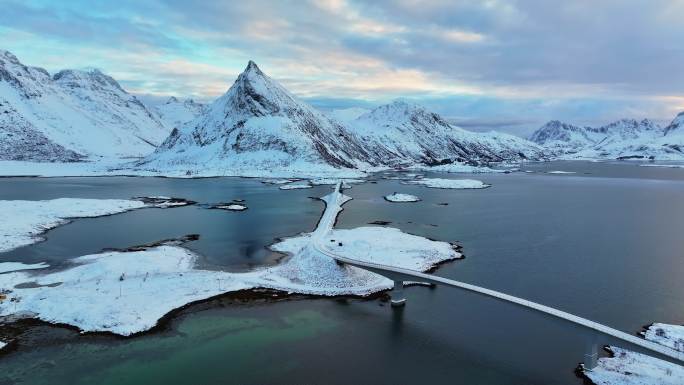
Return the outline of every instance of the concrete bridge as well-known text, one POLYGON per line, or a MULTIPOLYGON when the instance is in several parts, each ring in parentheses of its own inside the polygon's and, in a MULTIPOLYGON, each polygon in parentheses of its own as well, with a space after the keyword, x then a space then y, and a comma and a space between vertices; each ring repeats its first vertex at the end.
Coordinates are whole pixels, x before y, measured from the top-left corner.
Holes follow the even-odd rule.
POLYGON ((629 344, 638 346, 653 353, 657 357, 679 365, 684 365, 684 354, 664 346, 587 319, 541 304, 503 293, 478 286, 412 270, 352 259, 340 255, 327 248, 323 241, 333 228, 337 216, 342 209, 341 205, 352 199, 341 192, 342 182, 338 182, 333 192, 321 198, 326 204, 326 208, 312 236, 312 247, 319 252, 333 259, 342 264, 346 264, 370 271, 388 278, 394 281, 394 288, 392 292, 392 306, 403 306, 406 300, 403 294, 404 281, 413 281, 422 282, 464 290, 498 300, 515 304, 524 308, 540 312, 573 323, 598 332, 586 343, 586 350, 583 363, 586 368, 591 370, 596 367, 598 358, 599 336, 604 335, 616 338, 629 344))

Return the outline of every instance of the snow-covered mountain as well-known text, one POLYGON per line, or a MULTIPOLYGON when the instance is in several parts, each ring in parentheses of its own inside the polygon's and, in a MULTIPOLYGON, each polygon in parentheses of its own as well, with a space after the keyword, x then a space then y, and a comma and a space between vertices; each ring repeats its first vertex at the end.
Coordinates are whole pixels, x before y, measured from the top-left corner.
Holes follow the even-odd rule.
POLYGON ((598 139, 593 132, 590 132, 587 127, 581 127, 561 122, 553 119, 535 131, 529 138, 529 140, 542 146, 552 154, 557 155, 568 153, 575 153, 596 143, 598 139))
POLYGON ((366 167, 376 163, 356 137, 352 136, 343 126, 292 95, 286 89, 263 73, 252 60, 226 93, 208 106, 206 112, 182 127, 173 130, 171 134, 157 150, 138 165, 145 169, 174 172, 185 170, 190 174, 210 170, 232 175, 294 173, 334 172, 340 168, 366 167))
POLYGON ((154 107, 155 110, 167 125, 172 128, 180 127, 206 112, 206 105, 201 103, 196 102, 192 99, 180 100, 177 98, 172 96, 163 104, 158 105, 154 107))
POLYGON ((684 133, 684 112, 680 112, 667 127, 664 128, 664 135, 676 135, 684 133))
POLYGON ((52 76, 43 69, 25 66, 9 51, 0 51, 0 101, 2 112, 0 119, 0 160, 71 161, 87 158, 112 157, 138 157, 152 152, 168 135, 169 130, 159 117, 133 96, 129 94, 112 78, 96 70, 63 70, 52 76))
POLYGON ((359 137, 370 152, 387 164, 393 166, 416 164, 432 165, 455 162, 476 163, 526 159, 541 159, 544 155, 540 147, 524 139, 511 135, 496 132, 482 133, 471 132, 451 125, 438 115, 427 110, 420 105, 402 100, 398 100, 389 104, 380 106, 350 122, 348 126, 351 132, 359 137))
POLYGON ((666 159, 684 159, 684 130, 679 128, 684 124, 684 114, 679 114, 670 125, 663 129, 655 123, 647 119, 639 121, 632 119, 624 119, 599 127, 580 127, 555 121, 551 121, 537 130, 530 136, 530 140, 544 147, 549 153, 562 158, 599 158, 614 159, 637 158, 666 159))
POLYGON ((349 108, 335 109, 325 112, 330 118, 346 124, 347 124, 362 115, 369 112, 370 110, 360 107, 351 107, 349 108))

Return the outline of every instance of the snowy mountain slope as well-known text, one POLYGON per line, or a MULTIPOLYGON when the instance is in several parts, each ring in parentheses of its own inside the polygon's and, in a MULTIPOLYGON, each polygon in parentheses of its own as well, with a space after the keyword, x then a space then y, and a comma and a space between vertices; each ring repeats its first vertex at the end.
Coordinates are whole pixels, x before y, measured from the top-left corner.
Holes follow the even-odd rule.
POLYGON ((333 119, 343 123, 347 124, 362 115, 369 112, 370 110, 364 108, 358 107, 352 107, 350 108, 338 109, 334 109, 326 112, 326 115, 333 119))
POLYGON ((680 127, 684 122, 684 114, 679 114, 667 128, 662 128, 653 122, 647 119, 639 121, 632 119, 623 119, 598 128, 588 127, 578 127, 556 121, 552 121, 541 127, 530 136, 530 140, 543 146, 549 153, 562 158, 599 158, 614 159, 637 158, 666 159, 675 160, 684 158, 684 131, 680 127))
POLYGON ((554 155, 577 152, 594 144, 599 140, 599 137, 585 127, 580 127, 558 121, 559 120, 553 120, 536 130, 529 138, 529 140, 542 146, 554 155))
POLYGON ((418 163, 428 165, 455 162, 466 162, 473 163, 525 159, 538 159, 544 156, 540 147, 526 140, 511 135, 493 132, 489 133, 475 133, 452 126, 441 117, 414 103, 398 100, 389 104, 378 107, 350 122, 348 126, 351 131, 363 140, 364 144, 372 154, 392 166, 408 165, 418 163))
MULTIPOLYGON (((0 51, 0 102, 13 116, 0 119, 0 132, 5 133, 3 147, 25 148, 23 159, 40 161, 49 160, 62 160, 59 148, 93 158, 142 156, 152 151, 168 134, 169 130, 159 118, 133 96, 124 91, 114 79, 96 70, 83 71, 69 70, 61 71, 53 77, 43 69, 25 66, 13 55, 6 51, 0 51), (57 152, 54 159, 46 159, 47 153, 39 148, 22 143, 16 135, 6 135, 17 131, 17 121, 23 127, 30 127, 29 137, 43 137, 57 152)), ((74 156, 67 153, 67 158, 74 156)))
POLYGON ((663 131, 664 135, 673 135, 684 132, 684 112, 680 112, 667 127, 665 127, 663 131))
POLYGON ((338 169, 364 167, 375 163, 358 140, 347 132, 344 127, 293 96, 283 87, 263 73, 251 60, 248 65, 227 92, 207 107, 207 112, 179 129, 174 129, 171 134, 155 152, 139 163, 139 167, 158 171, 187 170, 190 174, 209 169, 217 170, 227 175, 241 175, 268 172, 276 173, 283 172, 288 173, 326 171, 333 172, 338 169))
POLYGON ((172 96, 163 104, 158 105, 154 107, 155 110, 169 128, 178 128, 200 116, 206 111, 206 104, 198 103, 192 99, 188 99, 182 101, 172 96))
POLYGON ((7 160, 22 161, 27 160, 43 162, 73 162, 82 160, 84 156, 68 149, 52 141, 43 134, 20 114, 8 103, 4 99, 0 98, 0 160, 7 160))

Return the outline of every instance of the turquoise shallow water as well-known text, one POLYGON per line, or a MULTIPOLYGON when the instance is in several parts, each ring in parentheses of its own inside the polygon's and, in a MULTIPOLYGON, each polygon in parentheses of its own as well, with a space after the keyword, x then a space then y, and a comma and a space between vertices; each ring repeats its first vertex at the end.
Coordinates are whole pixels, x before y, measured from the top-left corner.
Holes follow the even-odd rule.
MULTIPOLYGON (((173 317, 159 331, 129 339, 95 335, 83 336, 70 330, 43 325, 23 326, 14 350, 0 357, 0 383, 53 384, 320 383, 581 384, 572 371, 581 359, 585 332, 565 323, 484 298, 450 289, 407 288, 408 306, 402 311, 393 311, 380 300, 306 299, 243 302, 225 299, 194 306, 173 317)), ((443 265, 436 274, 496 289, 568 311, 634 333, 650 322, 684 323, 684 262, 680 232, 684 227, 684 170, 639 167, 630 163, 558 162, 523 166, 538 172, 527 174, 440 175, 480 179, 493 185, 486 190, 443 190, 403 185, 392 179, 357 185, 345 193, 355 198, 346 205, 336 226, 350 229, 379 219, 410 233, 447 241, 460 241, 467 259, 443 265), (381 196, 395 191, 417 195, 422 202, 406 204, 388 203, 381 196), (567 175, 547 175, 548 170, 577 171, 567 175)), ((249 211, 237 213, 191 207, 165 210, 147 209, 103 218, 81 219, 49 232, 47 241, 0 255, 0 260, 58 261, 110 247, 125 247, 190 233, 200 233, 200 239, 187 245, 204 256, 203 265, 239 271, 278 261, 265 247, 275 238, 313 229, 324 205, 307 197, 325 195, 325 185, 307 190, 282 191, 252 179, 224 178, 182 180, 159 178, 0 178, 0 199, 44 199, 60 197, 123 198, 139 195, 173 195, 208 203, 246 198, 249 211)))

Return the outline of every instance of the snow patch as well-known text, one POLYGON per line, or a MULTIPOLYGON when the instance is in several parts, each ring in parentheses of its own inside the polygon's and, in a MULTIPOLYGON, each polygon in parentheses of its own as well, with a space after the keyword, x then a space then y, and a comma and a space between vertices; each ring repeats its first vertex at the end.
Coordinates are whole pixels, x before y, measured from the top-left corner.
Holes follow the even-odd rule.
POLYGON ((642 333, 645 339, 655 342, 681 352, 684 352, 684 326, 659 323, 654 323, 647 328, 647 330, 642 333))
POLYGON ((424 178, 417 180, 403 181, 402 184, 409 184, 422 185, 430 188, 453 189, 480 189, 490 187, 491 185, 483 183, 482 181, 470 179, 453 179, 431 178, 424 178))
POLYGON ((43 262, 35 264, 26 264, 18 262, 0 262, 0 273, 4 273, 9 272, 24 270, 41 269, 49 267, 49 265, 43 262))
POLYGON ((684 367, 654 358, 650 356, 611 346, 609 349, 614 357, 600 358, 598 362, 598 366, 590 371, 585 369, 584 373, 590 380, 596 384, 605 385, 651 385, 655 384, 668 385, 679 385, 684 384, 684 367))
POLYGON ((147 207, 145 203, 136 200, 102 199, 59 198, 59 199, 36 201, 10 200, 0 201, 0 252, 5 252, 18 247, 38 242, 43 239, 42 234, 46 231, 69 222, 70 218, 95 217, 114 214, 136 209, 147 207))
POLYGON ((282 190, 305 189, 312 188, 313 186, 307 182, 304 182, 300 183, 291 183, 283 185, 280 186, 279 189, 282 190))
POLYGON ((395 193, 388 195, 384 196, 384 199, 390 202, 416 202, 420 201, 420 198, 416 196, 408 194, 399 193, 395 193))
POLYGON ((233 204, 220 204, 212 206, 211 208, 218 209, 233 211, 243 211, 247 209, 248 207, 244 205, 236 203, 231 203, 233 204))

